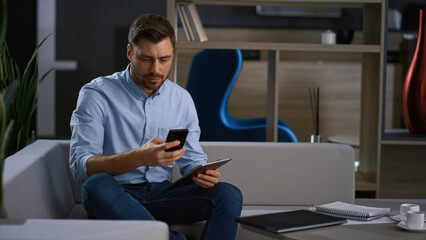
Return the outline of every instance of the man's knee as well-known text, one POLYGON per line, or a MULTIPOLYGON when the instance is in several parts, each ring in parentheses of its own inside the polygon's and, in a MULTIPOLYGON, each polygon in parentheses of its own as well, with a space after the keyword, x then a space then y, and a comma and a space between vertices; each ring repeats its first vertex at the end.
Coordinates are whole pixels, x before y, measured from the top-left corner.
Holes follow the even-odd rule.
POLYGON ((238 215, 241 211, 243 199, 243 197, 241 192, 238 188, 233 185, 228 183, 220 182, 215 187, 217 192, 216 193, 220 200, 219 201, 223 204, 225 204, 228 209, 233 209, 238 215))
POLYGON ((89 200, 92 201, 102 201, 103 196, 107 197, 110 196, 114 188, 118 186, 118 182, 111 176, 107 174, 103 173, 98 173, 91 176, 83 183, 82 190, 82 199, 83 203, 87 203, 89 200))

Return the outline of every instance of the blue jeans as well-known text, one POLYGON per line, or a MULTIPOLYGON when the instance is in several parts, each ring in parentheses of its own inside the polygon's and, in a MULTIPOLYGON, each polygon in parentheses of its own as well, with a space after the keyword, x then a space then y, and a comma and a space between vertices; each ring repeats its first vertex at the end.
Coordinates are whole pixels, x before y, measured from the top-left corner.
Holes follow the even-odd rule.
MULTIPOLYGON (((158 183, 128 184, 119 184, 114 178, 107 174, 99 173, 91 176, 84 182, 82 190, 82 203, 88 214, 89 218, 96 219, 117 219, 158 220, 163 221, 169 224, 182 224, 200 221, 207 220, 200 239, 219 239, 223 240, 230 239, 235 239, 236 232, 238 224, 234 220, 239 217, 242 209, 242 195, 239 189, 232 185, 227 183, 219 183, 212 188, 208 189, 204 189, 195 184, 195 183, 181 187, 163 191, 170 183, 169 181, 158 183)), ((184 239, 184 236, 180 233, 170 231, 170 239, 184 239)))

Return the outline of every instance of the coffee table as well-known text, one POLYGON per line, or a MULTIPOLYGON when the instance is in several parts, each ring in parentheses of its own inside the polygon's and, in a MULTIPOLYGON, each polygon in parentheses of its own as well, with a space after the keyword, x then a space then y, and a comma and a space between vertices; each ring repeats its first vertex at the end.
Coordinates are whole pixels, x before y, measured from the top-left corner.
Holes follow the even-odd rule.
POLYGON ((399 240, 403 239, 418 240, 426 240, 426 233, 408 232, 401 229, 395 224, 388 223, 386 224, 372 224, 350 225, 346 225, 327 227, 308 230, 294 232, 281 234, 276 234, 257 228, 241 224, 240 226, 245 229, 274 239, 297 240, 339 240, 343 239, 348 240, 399 240))
MULTIPOLYGON (((372 224, 365 224, 343 225, 319 228, 280 234, 273 233, 268 231, 246 225, 240 223, 240 227, 249 231, 274 239, 297 240, 339 240, 343 239, 352 240, 398 240, 402 239, 419 240, 426 240, 426 232, 408 232, 398 227, 396 223, 374 223, 372 224)), ((357 199, 355 204, 378 207, 390 207, 392 214, 398 214, 400 204, 405 203, 414 203, 419 204, 422 210, 426 210, 426 200, 418 199, 357 199)))

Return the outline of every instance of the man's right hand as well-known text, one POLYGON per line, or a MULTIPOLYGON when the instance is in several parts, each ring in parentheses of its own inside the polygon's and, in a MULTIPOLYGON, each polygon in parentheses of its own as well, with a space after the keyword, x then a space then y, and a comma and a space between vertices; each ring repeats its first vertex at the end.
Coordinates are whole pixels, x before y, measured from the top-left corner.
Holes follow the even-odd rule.
POLYGON ((99 155, 91 157, 86 163, 87 175, 90 176, 95 173, 106 173, 115 176, 135 169, 142 166, 160 166, 171 165, 185 154, 186 149, 182 148, 178 150, 167 152, 165 150, 179 145, 179 141, 166 142, 157 138, 152 138, 141 147, 130 151, 112 155, 99 155))
POLYGON ((141 158, 144 162, 142 166, 160 166, 171 165, 177 160, 181 158, 185 153, 186 149, 184 148, 169 152, 164 151, 177 146, 181 143, 178 140, 170 142, 166 142, 160 139, 156 138, 152 138, 140 148, 135 150, 140 154, 141 154, 141 158))

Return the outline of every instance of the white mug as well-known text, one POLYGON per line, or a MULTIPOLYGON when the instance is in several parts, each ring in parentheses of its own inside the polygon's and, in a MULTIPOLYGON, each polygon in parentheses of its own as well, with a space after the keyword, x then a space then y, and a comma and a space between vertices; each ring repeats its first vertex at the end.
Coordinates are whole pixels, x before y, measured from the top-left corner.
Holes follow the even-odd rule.
POLYGON ((405 203, 400 205, 400 212, 401 222, 405 222, 407 220, 406 216, 408 211, 420 211, 420 209, 419 205, 415 204, 405 203))
POLYGON ((328 30, 324 32, 323 32, 321 36, 321 43, 324 44, 331 44, 331 45, 336 43, 336 35, 333 31, 329 30, 328 30))
POLYGON ((424 211, 408 211, 406 217, 407 218, 406 223, 407 227, 411 229, 423 229, 424 225, 424 219, 425 215, 424 211))

